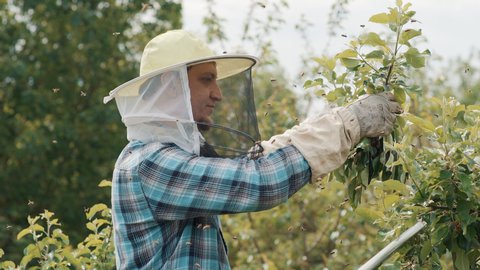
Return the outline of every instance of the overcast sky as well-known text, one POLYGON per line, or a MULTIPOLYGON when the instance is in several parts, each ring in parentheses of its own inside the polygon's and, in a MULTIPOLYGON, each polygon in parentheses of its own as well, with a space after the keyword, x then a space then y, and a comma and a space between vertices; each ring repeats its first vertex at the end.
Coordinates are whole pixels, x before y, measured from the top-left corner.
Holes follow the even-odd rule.
MULTIPOLYGON (((423 35, 428 39, 425 45, 434 55, 439 55, 445 58, 453 58, 459 56, 467 57, 472 49, 478 50, 480 46, 480 35, 477 30, 480 25, 480 0, 411 0, 412 5, 411 10, 418 12, 414 17, 422 23, 409 26, 415 28, 421 28, 423 35)), ((345 42, 349 40, 339 35, 329 39, 327 25, 328 15, 335 0, 289 0, 290 6, 288 13, 284 15, 286 22, 274 37, 273 42, 282 65, 286 68, 288 75, 292 76, 300 70, 300 52, 303 46, 301 38, 294 28, 300 20, 301 14, 305 14, 309 22, 313 24, 308 30, 308 34, 312 48, 315 48, 315 54, 333 54, 346 48, 345 42)), ((395 6, 395 0, 351 0, 347 7, 349 13, 342 23, 343 29, 340 33, 349 36, 357 36, 362 30, 359 26, 363 24, 372 31, 382 29, 374 24, 368 22, 369 17, 374 14, 387 11, 387 8, 395 6)), ((229 41, 226 45, 227 48, 239 45, 239 40, 235 37, 241 34, 244 20, 251 2, 246 0, 216 0, 215 12, 224 19, 224 30, 227 34, 229 41)), ((183 7, 184 28, 199 34, 206 33, 201 21, 206 12, 205 0, 183 0, 183 7)), ((266 13, 271 1, 262 1, 267 4, 265 10, 258 10, 266 13)), ((255 52, 246 48, 248 54, 255 54, 255 52)))

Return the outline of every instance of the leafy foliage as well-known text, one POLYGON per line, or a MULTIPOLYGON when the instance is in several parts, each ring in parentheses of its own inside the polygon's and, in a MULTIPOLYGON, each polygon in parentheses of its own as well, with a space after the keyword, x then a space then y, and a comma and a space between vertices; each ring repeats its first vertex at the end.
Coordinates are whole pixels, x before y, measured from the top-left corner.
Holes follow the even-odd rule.
POLYGON ((349 200, 360 216, 370 218, 380 226, 385 240, 391 239, 416 222, 417 217, 425 220, 429 226, 419 237, 395 256, 396 261, 389 269, 420 267, 439 270, 442 266, 440 257, 448 252, 452 254, 455 269, 478 268, 480 258, 480 221, 479 208, 480 184, 478 152, 479 120, 478 105, 465 106, 453 98, 422 97, 421 88, 408 82, 410 70, 425 67, 428 50, 421 51, 414 45, 414 38, 421 36, 421 29, 406 28, 417 21, 413 18, 415 12, 409 10, 410 5, 397 0, 397 6, 384 13, 373 15, 369 21, 385 25, 393 34, 390 40, 383 38, 376 33, 367 32, 350 42, 350 47, 331 58, 324 57, 315 59, 322 68, 322 77, 305 82, 305 87, 316 87, 318 95, 323 95, 330 101, 344 106, 361 95, 386 91, 391 91, 406 110, 391 137, 376 139, 366 139, 357 146, 346 163, 328 177, 348 184, 349 200), (369 202, 368 206, 361 204, 362 199, 369 202), (417 245, 420 238, 426 244, 417 245), (362 194, 368 187, 370 194, 362 194))
MULTIPOLYGON (((53 217, 55 214, 47 210, 35 217, 28 217, 28 227, 20 231, 17 235, 17 239, 30 238, 31 242, 24 250, 24 256, 18 264, 10 260, 0 262, 0 269, 29 269, 33 268, 48 269, 70 269, 73 267, 76 269, 113 269, 115 266, 113 239, 110 210, 106 204, 97 204, 86 210, 86 215, 87 221, 86 226, 89 231, 88 236, 74 248, 71 246, 69 237, 60 228, 61 225, 58 219, 53 217)), ((0 259, 4 253, 0 248, 0 259)))
POLYGON ((153 35, 174 27, 180 27, 180 4, 170 1, 145 1, 144 5, 138 1, 54 1, 15 0, 11 1, 0 1, 0 90, 0 137, 0 184, 2 188, 0 199, 0 228, 10 228, 0 235, 0 245, 8 251, 6 257, 21 253, 15 245, 24 241, 14 241, 14 232, 25 225, 24 217, 30 212, 37 213, 45 209, 50 209, 61 217, 72 240, 79 241, 87 231, 78 221, 84 208, 96 202, 108 200, 109 194, 94 188, 98 179, 110 177, 115 158, 126 143, 124 129, 114 104, 102 105, 102 98, 114 87, 137 75, 139 55, 146 41, 153 35))
POLYGON ((400 153, 399 163, 410 175, 411 179, 418 183, 418 189, 415 195, 397 206, 390 218, 402 222, 417 216, 422 218, 430 224, 430 229, 421 236, 425 242, 425 247, 421 249, 417 247, 405 252, 406 259, 433 269, 438 268, 439 263, 438 257, 448 251, 452 253, 456 269, 464 269, 477 268, 480 257, 480 215, 479 211, 480 185, 480 170, 478 154, 479 147, 478 140, 479 135, 478 124, 480 120, 480 107, 474 105, 466 106, 451 98, 440 99, 433 96, 430 100, 437 110, 429 111, 435 118, 409 121, 409 128, 415 127, 416 133, 405 136, 403 142, 388 146, 400 153), (412 216, 401 216, 396 213, 403 213, 412 211, 412 216), (411 254, 421 255, 416 258, 412 258, 411 254), (435 127, 432 131, 431 126, 435 127))
MULTIPOLYGON (((371 22, 385 24, 393 33, 393 39, 389 41, 374 32, 364 32, 356 39, 351 41, 349 48, 337 54, 333 58, 325 57, 313 58, 321 67, 321 76, 313 80, 306 81, 304 87, 318 87, 317 94, 323 96, 330 102, 334 102, 340 105, 345 105, 362 95, 378 93, 385 91, 392 92, 400 103, 407 109, 407 95, 414 99, 420 92, 417 86, 408 84, 408 70, 415 68, 422 68, 425 64, 425 57, 429 54, 428 49, 420 53, 418 49, 411 44, 411 40, 421 34, 421 30, 409 28, 404 29, 408 23, 414 23, 414 11, 409 11, 410 3, 402 7, 399 1, 397 8, 390 8, 389 13, 382 13, 374 15, 370 18, 371 22)), ((399 167, 389 170, 385 166, 386 161, 390 158, 396 159, 396 153, 387 152, 383 153, 383 139, 366 139, 359 144, 349 160, 331 176, 349 183, 349 192, 352 205, 357 206, 360 202, 362 191, 376 175, 385 180, 392 178, 404 181, 402 172, 399 167)), ((396 141, 399 137, 396 130, 390 141, 396 141)))

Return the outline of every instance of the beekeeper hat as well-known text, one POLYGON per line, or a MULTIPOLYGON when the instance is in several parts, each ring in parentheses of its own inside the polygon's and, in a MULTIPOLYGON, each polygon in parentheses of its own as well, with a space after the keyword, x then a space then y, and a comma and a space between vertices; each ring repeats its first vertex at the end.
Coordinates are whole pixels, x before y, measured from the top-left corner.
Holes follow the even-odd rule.
POLYGON ((221 55, 217 55, 207 47, 205 43, 188 32, 184 30, 172 30, 154 37, 146 46, 142 55, 140 67, 140 76, 129 81, 119 86, 110 92, 108 96, 104 97, 104 104, 118 96, 135 96, 139 94, 140 86, 147 80, 172 68, 175 68, 183 65, 188 66, 208 62, 215 62, 217 70, 217 79, 219 80, 237 74, 250 68, 258 62, 255 57, 248 55, 231 55, 225 54, 221 55))

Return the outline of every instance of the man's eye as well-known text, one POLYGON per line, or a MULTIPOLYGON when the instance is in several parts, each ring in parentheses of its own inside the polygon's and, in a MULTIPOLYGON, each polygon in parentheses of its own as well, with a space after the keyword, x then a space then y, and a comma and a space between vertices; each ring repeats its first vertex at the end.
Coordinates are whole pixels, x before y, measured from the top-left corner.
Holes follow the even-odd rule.
POLYGON ((210 82, 214 80, 213 76, 205 76, 200 79, 205 82, 210 82))

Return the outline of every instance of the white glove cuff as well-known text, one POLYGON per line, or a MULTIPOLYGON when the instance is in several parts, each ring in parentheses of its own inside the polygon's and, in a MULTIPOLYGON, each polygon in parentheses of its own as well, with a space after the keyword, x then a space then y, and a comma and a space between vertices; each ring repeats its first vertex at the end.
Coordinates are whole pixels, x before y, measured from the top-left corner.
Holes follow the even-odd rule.
POLYGON ((286 146, 290 144, 294 145, 302 154, 309 164, 312 172, 312 181, 315 182, 326 174, 334 170, 344 163, 352 147, 358 143, 360 139, 360 129, 357 118, 349 109, 340 107, 333 109, 327 113, 307 118, 306 120, 281 134, 273 136, 270 140, 261 142, 265 155, 275 150, 286 146))
POLYGON ((345 132, 347 136, 349 136, 351 141, 353 142, 352 147, 359 143, 361 139, 360 134, 360 126, 358 120, 358 119, 351 109, 343 107, 339 107, 332 110, 335 112, 340 116, 343 122, 345 128, 345 132))

